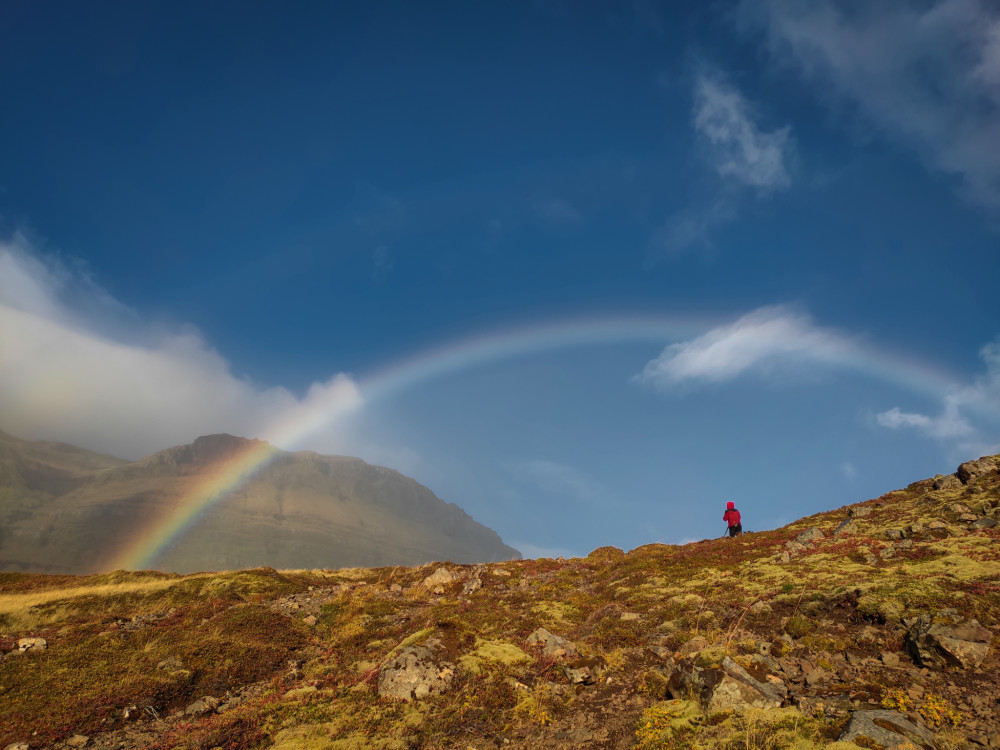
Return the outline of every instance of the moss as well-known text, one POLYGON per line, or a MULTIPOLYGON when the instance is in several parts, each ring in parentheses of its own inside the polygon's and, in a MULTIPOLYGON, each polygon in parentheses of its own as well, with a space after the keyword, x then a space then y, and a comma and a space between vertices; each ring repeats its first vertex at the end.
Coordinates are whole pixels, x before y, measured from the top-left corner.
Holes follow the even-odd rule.
POLYGON ((477 647, 474 651, 459 658, 458 662, 465 669, 474 674, 479 674, 482 670, 483 662, 492 661, 509 666, 519 663, 531 661, 531 657, 521 649, 515 645, 508 643, 496 641, 477 641, 477 647))

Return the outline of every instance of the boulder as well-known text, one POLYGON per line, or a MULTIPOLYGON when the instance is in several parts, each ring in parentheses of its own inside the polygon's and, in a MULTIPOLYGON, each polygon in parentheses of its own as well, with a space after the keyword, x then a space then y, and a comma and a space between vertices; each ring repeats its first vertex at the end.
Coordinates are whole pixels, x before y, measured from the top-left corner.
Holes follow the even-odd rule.
POLYGON ((26 637, 18 640, 18 651, 22 653, 29 652, 36 652, 46 650, 47 646, 47 642, 44 638, 34 637, 26 637))
POLYGON ((447 585, 459 580, 458 576, 454 574, 446 568, 441 567, 423 580, 422 585, 427 588, 432 590, 437 587, 447 585))
POLYGON ((526 642, 529 647, 534 647, 541 646, 543 655, 552 658, 571 657, 575 657, 577 653, 575 646, 565 638, 553 634, 544 628, 538 628, 528 636, 526 642))
POLYGON ((933 486, 935 490, 949 489, 961 486, 961 482, 956 475, 943 475, 939 474, 934 477, 933 486))
POLYGON ((939 613, 935 616, 921 615, 907 632, 905 642, 906 649, 915 663, 921 666, 936 668, 954 668, 967 669, 979 667, 989 651, 992 633, 974 619, 964 620, 955 614, 939 613))
POLYGON ((406 701, 419 700, 428 696, 441 694, 449 688, 455 674, 455 664, 441 659, 444 651, 443 644, 436 639, 429 639, 425 644, 406 647, 399 654, 384 665, 380 672, 378 682, 378 694, 382 697, 388 697, 406 701))
POLYGON ((994 457, 984 457, 977 460, 969 461, 962 464, 957 469, 956 474, 961 483, 967 485, 972 482, 985 475, 998 472, 998 466, 1000 466, 1000 457, 992 456, 994 457))
POLYGON ((571 684, 576 684, 593 685, 600 677, 604 671, 604 660, 599 658, 592 658, 588 659, 577 659, 566 663, 563 667, 564 673, 571 684))
POLYGON ((844 521, 834 530, 834 536, 840 536, 852 534, 856 534, 858 531, 858 523, 852 518, 844 521))
POLYGON ((668 635, 658 633, 654 633, 647 636, 645 640, 646 648, 660 658, 666 660, 672 657, 673 651, 669 646, 671 639, 668 635))
POLYGON ((852 712, 851 717, 846 729, 838 739, 843 742, 851 742, 863 738, 891 750, 907 748, 911 750, 915 747, 930 750, 935 748, 934 736, 929 730, 914 723, 898 712, 889 710, 860 710, 852 712))
POLYGON ((825 538, 825 536, 821 529, 814 527, 800 533, 796 538, 795 541, 800 544, 806 544, 825 538))
POLYGON ((788 695, 787 687, 781 679, 769 675, 766 682, 760 682, 729 657, 725 656, 716 665, 701 667, 697 658, 682 659, 668 680, 667 689, 674 699, 685 699, 694 696, 707 713, 744 709, 749 707, 760 708, 777 708, 784 703, 788 695))
POLYGON ((855 506, 851 506, 848 511, 850 517, 855 518, 861 518, 870 515, 873 509, 870 505, 857 505, 855 506))

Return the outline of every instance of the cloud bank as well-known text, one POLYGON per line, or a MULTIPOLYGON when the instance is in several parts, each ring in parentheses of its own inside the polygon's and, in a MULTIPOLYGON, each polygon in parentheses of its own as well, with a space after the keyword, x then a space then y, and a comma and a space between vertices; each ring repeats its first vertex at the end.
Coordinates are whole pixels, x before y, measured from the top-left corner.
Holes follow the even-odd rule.
POLYGON ((935 2, 905 2, 901 0, 865 3, 825 0, 804 3, 793 0, 743 1, 739 17, 753 33, 762 33, 774 58, 798 71, 823 101, 838 106, 846 105, 889 140, 917 153, 928 167, 960 177, 968 198, 992 208, 1000 207, 1000 6, 988 0, 939 0, 935 2))
POLYGON ((362 405, 357 385, 345 374, 312 384, 302 398, 281 387, 263 387, 233 375, 227 362, 194 331, 165 332, 135 324, 135 317, 85 274, 60 261, 37 254, 22 237, 0 244, 0 429, 24 438, 61 440, 126 458, 137 458, 168 446, 186 443, 201 434, 223 432, 272 440, 282 447, 304 430, 324 433, 324 443, 336 442, 336 418, 362 405))

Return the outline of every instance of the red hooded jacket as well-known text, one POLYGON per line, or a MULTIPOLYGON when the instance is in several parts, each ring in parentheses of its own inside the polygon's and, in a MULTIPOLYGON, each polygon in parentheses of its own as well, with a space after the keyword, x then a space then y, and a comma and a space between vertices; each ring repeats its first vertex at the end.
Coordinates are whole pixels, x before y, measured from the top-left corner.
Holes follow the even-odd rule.
POLYGON ((734 502, 727 502, 727 508, 722 519, 727 522, 728 526, 731 527, 741 524, 741 516, 739 511, 735 507, 734 502))

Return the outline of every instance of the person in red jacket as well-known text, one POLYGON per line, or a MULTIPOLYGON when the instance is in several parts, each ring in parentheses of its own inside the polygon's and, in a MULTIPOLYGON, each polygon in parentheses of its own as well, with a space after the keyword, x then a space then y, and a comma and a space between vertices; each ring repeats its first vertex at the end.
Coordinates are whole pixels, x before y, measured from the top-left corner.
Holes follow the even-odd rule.
POLYGON ((734 502, 730 501, 727 504, 727 508, 722 519, 728 523, 729 536, 732 537, 742 533, 741 517, 740 513, 735 507, 734 502))

